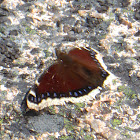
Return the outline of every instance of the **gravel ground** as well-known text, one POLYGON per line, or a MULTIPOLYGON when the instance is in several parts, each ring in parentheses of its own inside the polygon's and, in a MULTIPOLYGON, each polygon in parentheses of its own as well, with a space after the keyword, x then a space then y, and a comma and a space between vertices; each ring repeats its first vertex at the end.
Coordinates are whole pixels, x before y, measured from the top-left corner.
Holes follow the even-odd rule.
POLYGON ((1 130, 0 135, 0 139, 5 140, 29 139, 30 140, 46 140, 50 139, 85 140, 99 139, 106 140, 123 140, 127 139, 136 140, 140 139, 140 65, 140 9, 140 0, 52 0, 0 0, 0 126, 1 130), (35 80, 44 69, 50 64, 50 60, 54 59, 54 47, 63 47, 68 46, 88 46, 97 50, 102 54, 104 62, 108 68, 116 77, 109 86, 102 88, 101 93, 97 95, 95 99, 88 102, 77 103, 75 104, 69 103, 62 106, 51 106, 37 116, 22 116, 21 103, 28 89, 33 85, 35 80))

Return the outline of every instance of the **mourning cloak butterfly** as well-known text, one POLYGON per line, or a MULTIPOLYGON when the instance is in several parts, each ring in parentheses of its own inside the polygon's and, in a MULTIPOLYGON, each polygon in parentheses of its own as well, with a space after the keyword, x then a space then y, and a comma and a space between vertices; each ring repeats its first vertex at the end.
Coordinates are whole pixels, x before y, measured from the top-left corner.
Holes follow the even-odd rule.
POLYGON ((99 56, 98 52, 92 49, 88 48, 73 48, 67 53, 63 51, 56 49, 57 62, 56 62, 49 67, 40 77, 35 83, 35 85, 27 92, 24 100, 25 100, 27 108, 31 110, 39 111, 48 106, 64 104, 66 102, 71 101, 73 102, 78 99, 82 100, 80 98, 90 94, 91 93, 94 97, 94 92, 98 87, 102 86, 104 82, 109 75, 109 72, 104 68, 102 60, 99 63, 99 56))

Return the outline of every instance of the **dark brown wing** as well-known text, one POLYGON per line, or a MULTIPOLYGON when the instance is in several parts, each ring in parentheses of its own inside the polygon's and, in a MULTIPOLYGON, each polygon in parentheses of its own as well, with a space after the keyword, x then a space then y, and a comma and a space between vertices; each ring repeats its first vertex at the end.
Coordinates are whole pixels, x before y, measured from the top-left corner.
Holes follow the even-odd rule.
POLYGON ((100 64, 99 63, 96 59, 96 53, 89 50, 83 48, 81 49, 76 48, 74 49, 70 50, 68 54, 61 52, 57 52, 57 56, 59 60, 58 62, 49 67, 48 71, 44 74, 41 77, 38 82, 39 82, 39 86, 37 88, 37 92, 40 94, 49 92, 49 93, 63 94, 63 96, 68 97, 69 97, 69 92, 79 91, 80 90, 85 89, 88 87, 90 87, 92 89, 88 91, 90 91, 95 88, 102 85, 104 81, 108 75, 108 73, 104 71, 100 64))

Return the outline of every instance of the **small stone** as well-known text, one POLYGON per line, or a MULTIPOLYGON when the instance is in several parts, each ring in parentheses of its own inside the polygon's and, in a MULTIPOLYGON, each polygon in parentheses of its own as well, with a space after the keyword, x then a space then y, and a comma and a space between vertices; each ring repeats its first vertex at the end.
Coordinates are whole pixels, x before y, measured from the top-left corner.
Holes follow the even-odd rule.
POLYGON ((138 93, 137 97, 140 101, 140 93, 138 93))
POLYGON ((90 10, 78 10, 79 15, 85 17, 83 16, 87 16, 89 11, 90 10))
POLYGON ((33 48, 30 53, 33 55, 39 52, 39 49, 37 48, 33 48))
POLYGON ((9 35, 13 35, 17 36, 18 35, 18 31, 17 30, 14 30, 10 31, 9 35))
POLYGON ((138 78, 140 78, 140 72, 138 72, 137 75, 138 78))
POLYGON ((133 111, 130 107, 127 112, 127 114, 132 115, 133 115, 133 111))
POLYGON ((68 32, 72 29, 71 26, 67 25, 64 25, 63 29, 66 34, 68 32))
POLYGON ((127 7, 130 3, 130 1, 128 0, 123 0, 122 5, 124 6, 122 7, 127 7))
POLYGON ((138 20, 140 20, 140 10, 137 10, 135 14, 135 18, 138 20))
POLYGON ((140 30, 139 30, 133 35, 136 36, 140 36, 140 30))

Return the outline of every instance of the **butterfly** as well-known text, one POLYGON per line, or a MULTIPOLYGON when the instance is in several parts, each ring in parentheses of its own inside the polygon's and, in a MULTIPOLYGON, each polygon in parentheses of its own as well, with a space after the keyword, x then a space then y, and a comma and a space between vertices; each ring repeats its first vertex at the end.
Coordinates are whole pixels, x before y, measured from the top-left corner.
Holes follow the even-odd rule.
POLYGON ((44 71, 31 89, 26 93, 24 100, 28 109, 38 111, 43 109, 46 107, 53 105, 60 105, 62 101, 65 102, 77 100, 81 97, 83 97, 91 92, 97 88, 102 86, 104 82, 109 75, 109 72, 104 68, 102 59, 100 58, 99 60, 99 54, 96 50, 89 48, 73 48, 67 52, 56 48, 55 51, 57 58, 57 60, 48 68, 44 71))

